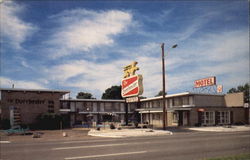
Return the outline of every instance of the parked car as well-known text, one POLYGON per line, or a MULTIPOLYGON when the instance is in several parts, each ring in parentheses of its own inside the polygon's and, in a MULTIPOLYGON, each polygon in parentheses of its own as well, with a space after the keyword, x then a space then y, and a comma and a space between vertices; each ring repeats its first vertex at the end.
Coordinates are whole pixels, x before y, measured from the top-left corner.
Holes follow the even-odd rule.
POLYGON ((16 126, 12 128, 4 131, 7 135, 11 135, 15 134, 20 135, 24 135, 28 133, 29 129, 30 128, 21 128, 21 126, 16 126))

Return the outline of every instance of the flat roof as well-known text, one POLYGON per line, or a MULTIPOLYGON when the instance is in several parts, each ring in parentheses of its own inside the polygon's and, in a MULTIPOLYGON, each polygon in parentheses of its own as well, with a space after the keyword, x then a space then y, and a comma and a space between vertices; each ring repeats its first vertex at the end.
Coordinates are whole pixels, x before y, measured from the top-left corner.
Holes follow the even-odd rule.
POLYGON ((85 101, 92 102, 125 102, 125 100, 121 100, 107 99, 98 99, 100 100, 96 99, 60 99, 60 101, 64 101, 79 102, 83 101, 87 102, 85 101))
POLYGON ((66 90, 57 90, 43 89, 30 89, 16 88, 0 88, 0 91, 9 91, 24 92, 55 92, 66 93, 70 93, 70 91, 66 90))
MULTIPOLYGON (((171 94, 167 94, 165 97, 168 98, 182 96, 192 95, 196 95, 211 96, 224 96, 224 94, 215 94, 201 93, 186 92, 181 92, 183 93, 171 94)), ((149 98, 143 99, 139 100, 141 101, 148 101, 162 99, 163 97, 164 96, 158 96, 156 97, 149 98)))

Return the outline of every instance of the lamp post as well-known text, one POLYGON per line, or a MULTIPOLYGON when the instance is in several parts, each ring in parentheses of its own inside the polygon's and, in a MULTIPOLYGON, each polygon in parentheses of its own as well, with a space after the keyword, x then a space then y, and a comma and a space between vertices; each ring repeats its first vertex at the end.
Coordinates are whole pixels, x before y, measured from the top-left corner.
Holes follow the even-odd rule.
MULTIPOLYGON (((167 119, 166 111, 166 107, 165 100, 166 99, 165 96, 166 95, 165 90, 165 63, 164 56, 165 58, 164 51, 164 43, 161 44, 162 54, 162 75, 163 87, 162 91, 163 89, 163 130, 166 130, 167 123, 166 119, 167 119)), ((177 46, 177 44, 176 44, 171 47, 172 48, 176 48, 177 46)))

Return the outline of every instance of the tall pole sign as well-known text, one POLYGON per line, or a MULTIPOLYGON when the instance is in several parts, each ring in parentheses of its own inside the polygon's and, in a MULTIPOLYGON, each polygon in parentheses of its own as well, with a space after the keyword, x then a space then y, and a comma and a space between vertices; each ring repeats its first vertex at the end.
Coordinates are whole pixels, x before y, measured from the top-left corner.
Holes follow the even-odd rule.
POLYGON ((138 70, 140 69, 136 66, 138 62, 133 61, 131 64, 124 67, 124 73, 123 78, 121 84, 122 82, 122 87, 121 94, 123 98, 126 98, 126 101, 131 102, 135 101, 134 100, 138 101, 140 99, 138 98, 134 98, 137 97, 143 93, 143 88, 142 79, 143 81, 142 75, 138 75, 134 73, 138 70))

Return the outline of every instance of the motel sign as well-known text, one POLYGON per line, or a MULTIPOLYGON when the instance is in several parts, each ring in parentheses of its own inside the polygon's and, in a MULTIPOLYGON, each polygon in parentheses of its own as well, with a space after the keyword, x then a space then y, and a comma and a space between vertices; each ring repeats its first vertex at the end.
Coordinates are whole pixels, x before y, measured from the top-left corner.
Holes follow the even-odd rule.
POLYGON ((138 70, 140 69, 136 66, 137 64, 137 62, 132 62, 131 64, 124 67, 124 79, 122 79, 122 85, 121 94, 123 98, 131 97, 135 97, 141 95, 143 93, 143 89, 142 80, 143 80, 142 75, 138 75, 134 73, 138 70))
POLYGON ((216 77, 207 77, 209 78, 199 79, 201 80, 196 80, 194 83, 194 87, 196 88, 210 86, 216 85, 216 77))

